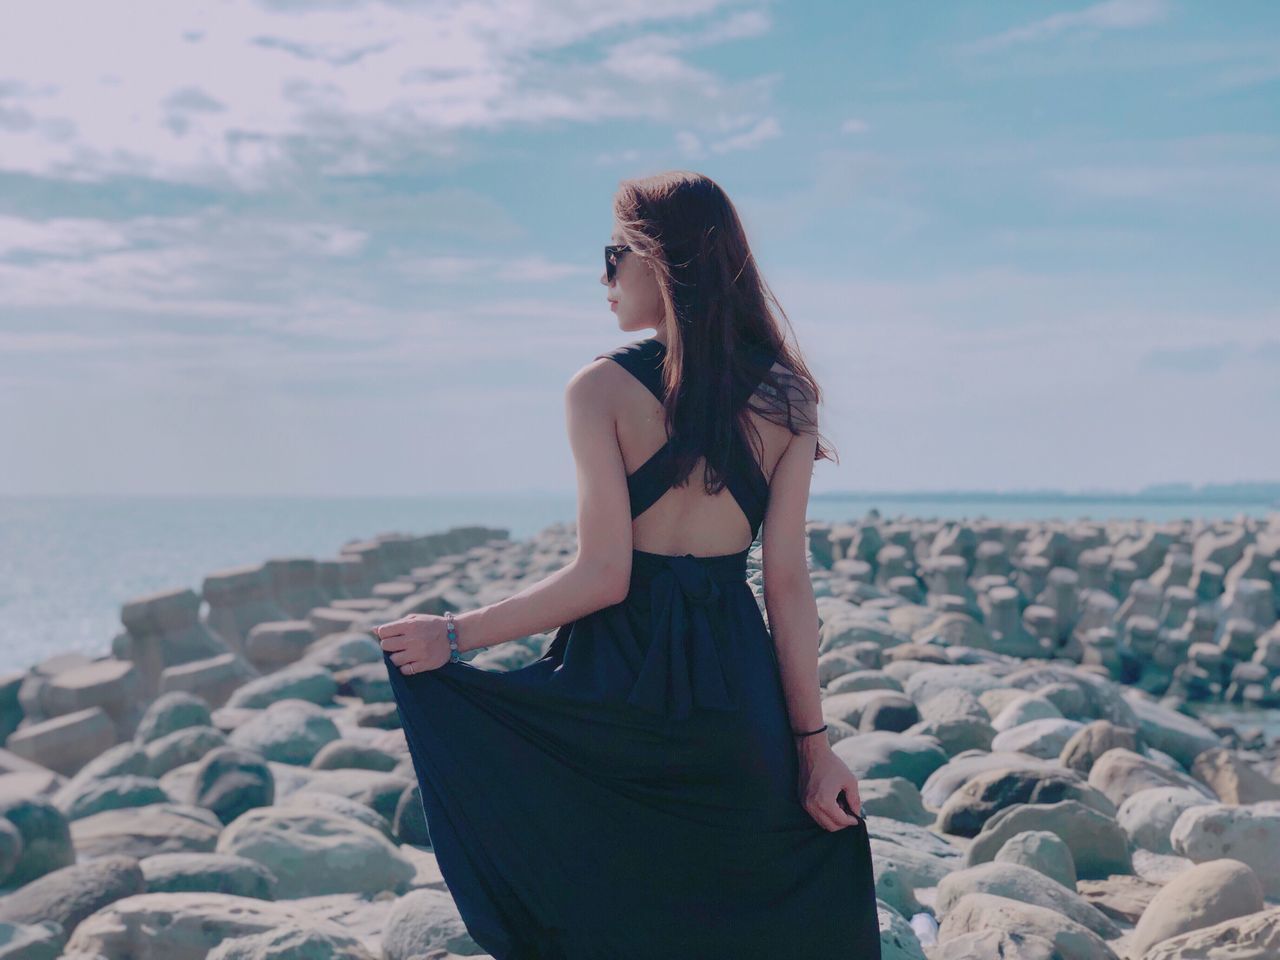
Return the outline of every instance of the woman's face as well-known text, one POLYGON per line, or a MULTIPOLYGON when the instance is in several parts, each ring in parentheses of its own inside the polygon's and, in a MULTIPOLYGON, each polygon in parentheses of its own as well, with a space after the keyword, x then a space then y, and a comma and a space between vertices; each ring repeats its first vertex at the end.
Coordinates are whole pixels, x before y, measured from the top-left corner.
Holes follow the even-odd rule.
MULTIPOLYGON (((635 331, 647 328, 660 329, 663 321, 663 308, 658 278, 646 259, 629 250, 617 255, 617 266, 613 283, 608 282, 607 271, 602 271, 601 282, 607 286, 607 296, 617 317, 619 329, 626 331, 635 331)), ((624 243, 616 227, 608 243, 615 245, 624 243)))

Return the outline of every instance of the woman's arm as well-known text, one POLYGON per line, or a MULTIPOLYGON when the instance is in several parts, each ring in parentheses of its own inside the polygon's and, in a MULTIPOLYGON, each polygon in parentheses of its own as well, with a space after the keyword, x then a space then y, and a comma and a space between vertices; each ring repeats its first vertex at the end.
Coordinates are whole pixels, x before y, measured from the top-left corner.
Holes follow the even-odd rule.
POLYGON ((616 432, 612 360, 600 359, 580 369, 565 388, 566 426, 576 466, 578 494, 577 524, 578 552, 574 559, 559 570, 507 599, 456 616, 458 645, 462 651, 485 647, 549 630, 624 599, 629 589, 632 546, 630 503, 625 467, 616 432))
MULTIPOLYGON (((771 477, 769 502, 762 530, 762 560, 764 571, 764 597, 793 729, 800 731, 816 729, 824 724, 817 667, 819 620, 808 569, 806 517, 817 437, 810 432, 793 436, 771 477)), ((823 735, 800 739, 803 748, 811 748, 828 743, 823 735)))
MULTIPOLYGON (((762 559, 764 571, 764 594, 792 731, 813 731, 824 725, 818 674, 819 619, 807 562, 807 510, 817 439, 816 405, 810 395, 801 399, 801 421, 812 427, 792 437, 770 479, 770 496, 762 531, 762 559)), ((858 821, 839 805, 842 792, 848 809, 861 816, 861 804, 856 777, 834 753, 825 732, 803 737, 793 737, 799 761, 799 791, 804 808, 826 830, 839 830, 858 821)))

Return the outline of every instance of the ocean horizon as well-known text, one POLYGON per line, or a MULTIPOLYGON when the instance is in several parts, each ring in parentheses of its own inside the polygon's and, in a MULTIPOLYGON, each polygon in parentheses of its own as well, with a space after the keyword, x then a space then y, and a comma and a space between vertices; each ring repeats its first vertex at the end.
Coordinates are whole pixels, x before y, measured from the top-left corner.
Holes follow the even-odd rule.
MULTIPOLYGON (((507 530, 512 539, 525 539, 556 523, 574 522, 576 511, 574 496, 534 493, 499 496, 380 497, 112 495, 0 496, 0 670, 23 670, 50 656, 71 651, 94 657, 107 653, 120 626, 120 609, 126 602, 145 595, 188 587, 199 592, 203 578, 214 572, 285 556, 335 557, 345 543, 394 532, 420 535, 472 523, 507 530)), ((1133 495, 993 493, 938 492, 814 494, 808 507, 811 520, 854 522, 876 509, 881 515, 956 520, 1126 519, 1164 521, 1182 518, 1227 519, 1242 514, 1261 517, 1278 508, 1275 500, 1142 498, 1133 495)))

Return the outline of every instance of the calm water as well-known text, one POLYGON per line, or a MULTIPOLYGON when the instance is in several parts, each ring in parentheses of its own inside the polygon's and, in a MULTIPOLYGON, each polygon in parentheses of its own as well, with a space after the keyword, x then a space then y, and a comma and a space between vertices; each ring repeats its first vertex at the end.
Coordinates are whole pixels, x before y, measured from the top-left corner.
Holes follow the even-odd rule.
MULTIPOLYGON (((281 556, 334 557, 345 542, 391 532, 422 534, 470 523, 506 529, 514 540, 527 537, 552 524, 575 519, 574 497, 533 496, 504 498, 400 498, 0 497, 0 670, 22 669, 54 653, 73 651, 94 655, 109 651, 111 638, 120 630, 119 614, 122 603, 145 594, 186 587, 197 589, 207 573, 281 556)), ((842 521, 860 518, 873 506, 885 516, 1001 519, 1139 517, 1158 521, 1183 516, 1232 517, 1242 512, 1264 517, 1267 504, 1213 506, 1101 501, 924 499, 912 498, 814 498, 809 506, 811 518, 842 521)))

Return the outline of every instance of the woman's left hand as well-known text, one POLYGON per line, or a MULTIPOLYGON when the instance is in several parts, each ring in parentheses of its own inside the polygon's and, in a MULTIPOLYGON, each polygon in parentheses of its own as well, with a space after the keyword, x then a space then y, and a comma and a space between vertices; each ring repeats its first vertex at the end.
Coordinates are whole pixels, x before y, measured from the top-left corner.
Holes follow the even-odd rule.
POLYGON ((400 668, 402 674, 409 675, 439 668, 449 661, 451 653, 447 635, 445 617, 416 613, 375 627, 373 633, 380 643, 382 650, 390 655, 389 659, 400 668))
POLYGON ((813 819, 828 831, 836 831, 863 821, 862 808, 857 777, 824 741, 800 747, 799 779, 798 790, 802 804, 813 819), (845 803, 853 813, 846 812, 839 801, 843 792, 845 803))

